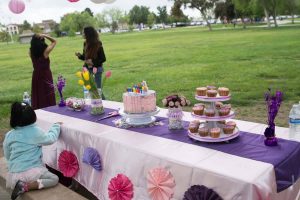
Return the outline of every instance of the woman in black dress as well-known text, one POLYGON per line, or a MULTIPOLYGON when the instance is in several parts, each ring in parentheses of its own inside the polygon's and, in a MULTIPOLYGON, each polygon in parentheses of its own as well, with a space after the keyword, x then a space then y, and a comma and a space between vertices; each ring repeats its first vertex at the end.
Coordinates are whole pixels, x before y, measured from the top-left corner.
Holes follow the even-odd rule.
MULTIPOLYGON (((106 60, 106 59, 102 43, 99 39, 99 36, 97 32, 93 27, 89 26, 84 28, 83 32, 85 40, 83 49, 83 53, 81 54, 78 52, 74 54, 79 58, 79 59, 84 61, 84 67, 86 67, 89 71, 89 72, 94 74, 95 76, 95 81, 97 85, 97 88, 101 88, 102 75, 103 69, 103 64, 106 60)), ((102 98, 105 99, 103 95, 102 94, 102 98)))
POLYGON ((56 105, 55 94, 53 83, 52 73, 50 69, 50 62, 49 55, 55 46, 57 41, 53 38, 43 34, 36 34, 32 37, 30 51, 30 55, 32 62, 34 68, 32 78, 32 88, 31 92, 32 100, 32 109, 38 109, 50 106, 56 105), (45 38, 51 42, 48 46, 45 42, 45 38))

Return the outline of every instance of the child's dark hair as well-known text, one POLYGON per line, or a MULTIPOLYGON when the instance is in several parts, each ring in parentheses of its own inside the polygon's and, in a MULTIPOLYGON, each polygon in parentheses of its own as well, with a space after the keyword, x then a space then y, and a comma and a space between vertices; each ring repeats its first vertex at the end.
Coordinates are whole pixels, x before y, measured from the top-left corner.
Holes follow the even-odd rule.
POLYGON ((34 111, 30 105, 23 103, 18 102, 14 102, 11 107, 10 127, 14 128, 18 126, 22 127, 25 126, 32 124, 36 122, 36 115, 34 111))

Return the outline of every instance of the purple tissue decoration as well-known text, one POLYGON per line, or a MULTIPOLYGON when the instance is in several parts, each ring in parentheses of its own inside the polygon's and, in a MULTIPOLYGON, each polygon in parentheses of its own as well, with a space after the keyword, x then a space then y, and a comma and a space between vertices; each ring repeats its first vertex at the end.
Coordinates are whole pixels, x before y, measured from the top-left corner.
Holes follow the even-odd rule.
POLYGON ((266 105, 268 113, 268 119, 267 124, 268 122, 268 127, 266 128, 264 133, 265 137, 266 137, 264 142, 266 146, 276 146, 277 144, 277 139, 275 135, 275 125, 274 121, 280 107, 282 100, 282 92, 280 91, 275 91, 277 92, 273 95, 271 94, 271 90, 270 87, 266 93, 265 92, 265 97, 266 105))
POLYGON ((184 193, 184 197, 183 200, 223 200, 214 190, 210 189, 205 186, 201 185, 193 185, 184 193))
POLYGON ((95 170, 100 171, 102 170, 101 159, 101 158, 97 150, 93 148, 89 147, 85 149, 84 152, 82 160, 83 162, 92 166, 95 170))
POLYGON ((62 75, 59 75, 58 78, 56 85, 56 87, 59 93, 60 98, 59 107, 63 107, 67 105, 66 104, 64 100, 62 92, 64 87, 65 87, 66 81, 65 77, 64 79, 62 75))

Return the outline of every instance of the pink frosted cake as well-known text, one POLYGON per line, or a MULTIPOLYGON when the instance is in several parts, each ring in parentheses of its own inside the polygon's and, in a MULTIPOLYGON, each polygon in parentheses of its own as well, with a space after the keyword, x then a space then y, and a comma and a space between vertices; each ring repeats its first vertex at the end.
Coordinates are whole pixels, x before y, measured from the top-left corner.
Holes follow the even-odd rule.
POLYGON ((142 81, 142 82, 137 84, 132 87, 128 87, 126 93, 123 93, 123 97, 124 111, 125 113, 134 114, 139 114, 151 112, 156 111, 156 92, 153 90, 149 90, 146 81, 142 81))
POLYGON ((141 93, 131 92, 127 92, 123 93, 123 100, 124 108, 124 112, 132 114, 136 114, 143 113, 152 112, 156 110, 156 92, 153 90, 148 90, 148 91, 141 93))

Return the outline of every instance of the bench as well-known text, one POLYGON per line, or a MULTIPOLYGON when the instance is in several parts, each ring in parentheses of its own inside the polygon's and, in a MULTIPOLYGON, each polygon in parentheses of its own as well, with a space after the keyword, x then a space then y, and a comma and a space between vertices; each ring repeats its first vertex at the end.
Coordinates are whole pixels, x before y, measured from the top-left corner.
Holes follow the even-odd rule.
MULTIPOLYGON (((59 183, 59 184, 52 188, 49 188, 40 190, 36 190, 28 192, 23 194, 20 199, 25 200, 62 200, 62 199, 66 200, 70 199, 71 200, 83 200, 87 199, 83 197, 75 192, 64 186, 59 183)), ((7 189, 6 186, 6 180, 5 178, 8 170, 7 169, 6 161, 4 157, 0 157, 0 187, 7 190, 11 195, 11 190, 7 189)))

